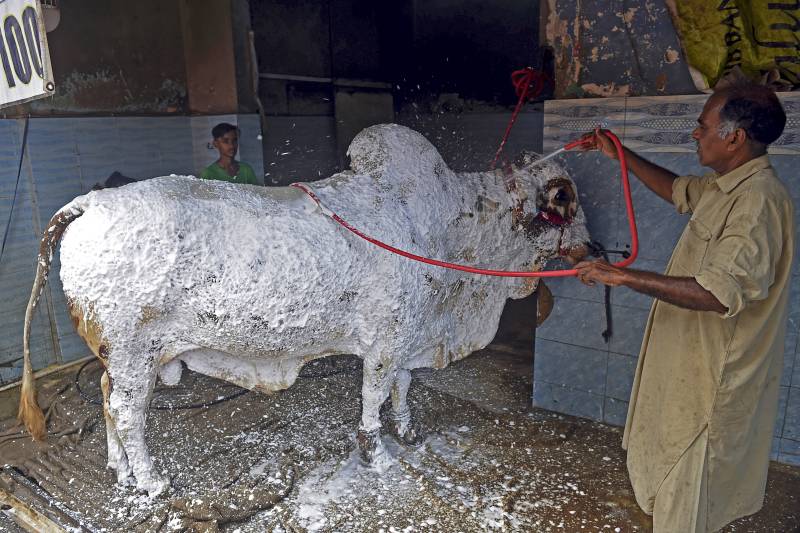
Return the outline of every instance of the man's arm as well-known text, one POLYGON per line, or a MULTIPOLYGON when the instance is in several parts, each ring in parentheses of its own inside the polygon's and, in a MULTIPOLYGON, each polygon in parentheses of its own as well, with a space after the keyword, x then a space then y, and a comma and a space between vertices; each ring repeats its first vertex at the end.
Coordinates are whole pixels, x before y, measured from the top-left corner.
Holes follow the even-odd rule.
MULTIPOLYGON (((627 148, 622 146, 629 169, 652 191, 666 201, 672 204, 672 187, 677 175, 672 172, 646 160, 627 148)), ((604 130, 599 129, 583 138, 594 140, 594 145, 589 145, 589 149, 595 148, 608 157, 614 159, 618 159, 618 154, 615 146, 611 140, 605 135, 604 130)))
POLYGON ((624 286, 666 302, 683 308, 701 311, 713 311, 719 313, 725 313, 729 310, 710 292, 704 288, 692 277, 684 277, 668 276, 656 273, 616 267, 604 261, 599 260, 582 262, 576 265, 578 279, 585 284, 591 286, 598 282, 612 286, 624 286))

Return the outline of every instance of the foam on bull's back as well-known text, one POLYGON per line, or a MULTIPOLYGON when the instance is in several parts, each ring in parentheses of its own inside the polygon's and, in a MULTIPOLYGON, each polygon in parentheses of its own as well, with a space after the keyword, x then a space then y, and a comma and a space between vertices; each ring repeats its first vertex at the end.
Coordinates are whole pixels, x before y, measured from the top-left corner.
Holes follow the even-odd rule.
MULTIPOLYGON (((120 329, 120 335, 146 320, 146 311, 165 312, 179 304, 191 308, 193 314, 223 319, 231 335, 253 336, 244 322, 256 315, 271 323, 274 332, 307 326, 315 312, 297 307, 298 298, 319 296, 321 291, 335 289, 336 278, 325 279, 320 264, 335 261, 346 272, 348 259, 341 254, 341 243, 328 235, 333 227, 325 219, 311 214, 313 209, 297 191, 275 190, 204 181, 185 177, 163 177, 121 188, 94 192, 79 200, 86 213, 69 227, 62 242, 62 282, 68 297, 77 298, 89 305, 102 322, 120 329)), ((179 327, 183 325, 171 323, 164 327, 179 327)))
MULTIPOLYGON (((321 214, 313 202, 297 189, 247 186, 171 176, 91 193, 74 201, 86 212, 68 228, 63 241, 61 276, 66 294, 113 331, 104 332, 122 342, 142 325, 163 327, 160 338, 170 339, 175 330, 192 330, 199 345, 227 342, 234 353, 309 354, 322 348, 361 354, 368 347, 378 355, 402 350, 413 366, 444 366, 491 341, 504 300, 524 284, 519 280, 480 277, 420 264, 384 251, 360 239, 321 214), (156 319, 175 309, 181 313, 160 325, 156 319), (323 339, 327 346, 315 346, 309 339, 323 339), (401 324, 388 333, 385 324, 401 324)), ((454 174, 424 136, 400 126, 385 125, 369 128, 357 136, 350 149, 354 170, 310 184, 324 203, 356 227, 385 242, 432 258, 491 268, 526 270, 538 268, 536 254, 552 253, 562 235, 557 229, 533 242, 521 232, 509 232, 511 203, 501 173, 454 174)), ((559 166, 551 164, 520 173, 519 179, 532 196, 551 178, 564 175, 559 166)))
MULTIPOLYGON (((402 346, 416 366, 443 366, 491 341, 505 298, 525 288, 520 280, 479 277, 412 262, 364 242, 321 214, 312 201, 296 189, 254 187, 171 176, 91 193, 75 201, 86 213, 69 227, 63 240, 61 277, 66 294, 114 330, 105 333, 125 340, 139 326, 181 306, 183 323, 164 322, 163 338, 170 338, 170 329, 191 328, 217 328, 209 342, 228 337, 236 351, 281 352, 294 344, 302 354, 313 351, 309 338, 338 339, 332 349, 359 353, 366 346, 402 346), (388 340, 385 324, 404 324, 388 340), (254 316, 264 329, 255 331, 254 316)), ((310 184, 325 204, 358 228, 386 243, 438 259, 485 267, 518 270, 538 268, 536 254, 552 253, 562 235, 556 229, 533 243, 521 232, 509 232, 510 201, 500 173, 454 174, 436 150, 422 135, 400 126, 384 125, 366 129, 355 139, 349 151, 355 170, 310 184)), ((548 164, 520 176, 533 193, 550 179, 564 174, 558 165, 548 164)))

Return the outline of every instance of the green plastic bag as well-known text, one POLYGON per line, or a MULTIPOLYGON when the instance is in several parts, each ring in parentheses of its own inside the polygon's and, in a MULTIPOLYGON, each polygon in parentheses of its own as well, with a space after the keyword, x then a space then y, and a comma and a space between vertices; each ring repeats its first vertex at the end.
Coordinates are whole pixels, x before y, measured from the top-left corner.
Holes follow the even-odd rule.
POLYGON ((800 87, 800 0, 666 0, 680 37, 695 85, 701 90, 713 88, 717 81, 738 66, 750 78, 770 78, 766 80, 786 87, 800 87))

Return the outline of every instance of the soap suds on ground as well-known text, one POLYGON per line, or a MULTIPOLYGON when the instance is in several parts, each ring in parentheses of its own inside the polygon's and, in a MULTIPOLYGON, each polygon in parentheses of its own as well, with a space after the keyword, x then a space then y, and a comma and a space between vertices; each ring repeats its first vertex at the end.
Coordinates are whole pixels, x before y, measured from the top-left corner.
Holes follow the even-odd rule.
MULTIPOLYGON (((203 410, 149 410, 147 438, 159 471, 173 473, 171 494, 153 501, 127 487, 116 487, 114 474, 105 469, 105 431, 100 407, 85 403, 74 390, 73 374, 42 382, 41 399, 57 398, 50 422, 51 438, 44 445, 19 437, 11 419, 0 425, 0 458, 39 482, 42 487, 77 514, 93 529, 111 531, 341 532, 508 531, 650 531, 649 519, 637 507, 626 476, 620 429, 530 408, 531 364, 528 340, 497 343, 443 370, 415 370, 408 401, 426 439, 417 447, 400 446, 390 435, 382 436, 387 453, 378 466, 364 466, 353 452, 353 436, 359 423, 361 362, 353 356, 332 357, 308 364, 292 388, 270 395, 250 393, 203 410)), ((800 469, 772 463, 764 510, 737 522, 724 531, 791 531, 800 521, 800 469)), ((239 390, 232 385, 186 371, 179 386, 158 388, 154 404, 184 405, 228 396, 239 390)), ((89 395, 98 395, 99 369, 93 363, 85 369, 79 382, 89 395)), ((9 522, 0 517, 0 531, 9 522)))

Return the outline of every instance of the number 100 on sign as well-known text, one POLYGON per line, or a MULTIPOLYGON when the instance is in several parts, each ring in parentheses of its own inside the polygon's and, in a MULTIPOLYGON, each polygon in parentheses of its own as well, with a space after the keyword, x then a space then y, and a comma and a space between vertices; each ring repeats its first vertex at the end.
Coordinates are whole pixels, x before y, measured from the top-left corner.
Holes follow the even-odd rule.
POLYGON ((0 79, 0 107, 47 96, 53 92, 54 88, 46 39, 40 5, 29 0, 0 0, 0 79))

